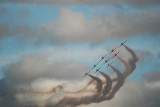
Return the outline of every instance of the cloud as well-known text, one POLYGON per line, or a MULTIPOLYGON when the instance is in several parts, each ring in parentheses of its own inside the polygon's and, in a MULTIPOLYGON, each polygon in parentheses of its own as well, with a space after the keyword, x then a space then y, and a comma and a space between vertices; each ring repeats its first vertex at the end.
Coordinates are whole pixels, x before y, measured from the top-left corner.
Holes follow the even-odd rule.
POLYGON ((18 40, 21 44, 30 43, 35 43, 33 42, 38 43, 34 41, 38 40, 36 39, 35 39, 37 35, 36 34, 36 30, 33 30, 29 25, 25 24, 21 24, 11 25, 9 23, 1 24, 0 22, 0 39, 2 39, 6 37, 11 37, 16 39, 14 40, 18 40))
POLYGON ((85 5, 83 4, 90 5, 105 4, 116 4, 114 5, 127 4, 137 6, 146 6, 159 5, 160 3, 158 0, 144 0, 138 1, 140 0, 133 0, 135 1, 131 0, 66 0, 68 1, 64 0, 22 0, 24 1, 20 0, 11 0, 13 1, 5 0, 0 0, 0 2, 5 2, 20 3, 31 3, 46 4, 65 4, 72 5, 70 4, 85 5))
POLYGON ((85 71, 88 71, 88 69, 85 65, 76 63, 72 63, 69 61, 53 61, 48 58, 49 57, 43 54, 39 54, 35 53, 34 54, 26 55, 19 61, 13 64, 11 64, 6 68, 3 69, 4 73, 4 75, 8 80, 9 83, 14 84, 22 84, 29 83, 37 79, 44 78, 51 78, 65 80, 71 80, 76 79, 76 80, 80 79, 80 78, 85 71))
POLYGON ((30 16, 31 15, 29 11, 30 10, 24 9, 22 9, 18 11, 13 11, 14 15, 12 16, 8 15, 11 13, 7 10, 11 10, 7 8, 0 7, 0 13, 2 14, 0 18, 1 19, 2 17, 2 20, 0 22, 0 39, 2 39, 6 37, 12 37, 12 38, 14 37, 20 41, 21 41, 22 44, 24 42, 35 41, 33 40, 36 35, 35 34, 36 31, 32 29, 32 27, 25 23, 26 19, 26 17, 30 16), (5 16, 9 17, 6 20, 5 16), (18 23, 14 20, 17 19, 18 21, 18 23))
POLYGON ((80 41, 101 42, 108 39, 118 38, 131 37, 139 35, 147 35, 149 34, 155 36, 160 34, 159 30, 160 26, 159 20, 160 16, 158 11, 154 10, 142 10, 138 12, 136 12, 132 14, 127 14, 119 12, 112 12, 108 15, 95 17, 94 16, 89 19, 88 20, 82 12, 75 12, 71 10, 67 9, 62 9, 59 14, 59 18, 57 19, 52 20, 40 26, 40 31, 42 31, 43 35, 50 33, 51 33, 49 37, 51 41, 52 40, 57 40, 63 43, 68 42, 80 41))
POLYGON ((145 62, 152 61, 153 57, 153 55, 150 51, 146 50, 138 50, 136 52, 138 57, 139 57, 140 60, 138 61, 141 62, 139 61, 144 62, 147 61, 145 62))
MULTIPOLYGON (((108 106, 109 107, 113 107, 111 106, 118 107, 125 107, 123 106, 132 107, 136 107, 134 106, 141 107, 159 107, 160 103, 160 97, 159 99, 160 93, 160 86, 158 87, 153 87, 153 85, 149 84, 151 83, 146 81, 144 82, 127 80, 123 87, 120 90, 112 100, 99 103, 95 104, 91 104, 86 106, 85 105, 79 106, 77 107, 98 107, 96 106, 104 107, 108 106)), ((46 100, 49 96, 49 99, 51 96, 47 94, 41 95, 29 93, 25 92, 27 93, 17 93, 16 98, 19 102, 23 103, 28 101, 29 102, 33 102, 29 104, 36 104, 36 103, 40 106, 46 106, 43 104, 47 102, 46 100), (25 101, 22 100, 25 99, 25 101)), ((43 79, 39 80, 32 82, 32 88, 35 90, 40 90, 40 92, 45 92, 45 90, 49 90, 53 87, 63 83, 64 82, 59 82, 52 80, 48 80, 43 79), (43 88, 46 87, 48 88, 43 88)), ((54 98, 51 101, 57 99, 61 99, 59 95, 58 97, 55 93, 52 97, 54 98)), ((68 86, 64 88, 68 88, 71 86, 68 86)), ((60 90, 62 89, 59 89, 60 93, 61 92, 60 90)), ((157 83, 160 84, 160 82, 157 83)), ((77 90, 76 87, 75 90, 77 90)), ((79 85, 81 84, 76 84, 79 85)), ((82 83, 81 85, 83 86, 82 83)), ((153 81, 152 83, 154 83, 153 81)), ((69 84, 68 82, 67 84, 69 84)), ((7 105, 6 103, 5 105, 7 105)), ((14 107, 14 105, 12 106, 14 107)), ((63 95, 63 92, 62 93, 63 95)), ((12 103, 13 105, 13 102, 12 103)))
MULTIPOLYGON (((11 89, 14 87, 9 87, 4 86, 10 84, 4 84, 4 80, 0 81, 0 86, 4 87, 0 89, 3 89, 5 94, 0 93, 0 105, 3 106, 23 107, 25 105, 34 105, 46 107, 45 106, 50 103, 55 104, 57 99, 58 100, 59 100, 63 98, 66 91, 74 90, 76 91, 84 87, 85 80, 80 82, 71 81, 67 82, 63 80, 62 79, 61 77, 63 77, 67 76, 67 80, 71 79, 75 80, 74 76, 78 75, 79 76, 78 72, 81 72, 78 69, 81 69, 84 67, 80 64, 74 63, 76 64, 71 64, 67 61, 65 65, 63 62, 59 63, 55 62, 51 62, 49 61, 47 56, 42 54, 32 54, 24 56, 19 62, 9 65, 5 72, 9 72, 5 74, 5 80, 10 80, 15 88, 15 89, 11 89), (62 73, 60 78, 59 76, 58 78, 58 73, 62 73), (29 83, 28 85, 24 84, 27 80, 29 83), (69 75, 62 75, 66 73, 66 70, 69 75), (72 74, 74 72, 70 72, 72 71, 76 72, 76 75, 72 74), (15 86, 15 82, 19 83, 15 86), (54 87, 58 87, 55 91, 54 87), (79 68, 77 69, 73 69, 75 68, 73 67, 79 68), (56 72, 57 68, 59 72, 56 72), (56 79, 61 78, 61 80, 56 79), (61 69, 65 69, 64 71, 61 69), (16 94, 14 91, 16 90, 16 94), (80 68, 77 67, 79 66, 80 68), (66 89, 68 90, 63 90, 66 89)), ((127 82, 115 96, 112 100, 96 104, 91 104, 86 106, 86 107, 97 107, 97 106, 104 107, 108 106, 109 107, 125 107, 123 106, 132 107, 159 107, 160 103, 160 85, 156 86, 152 85, 153 83, 157 82, 157 84, 160 84, 160 81, 148 81, 148 80, 143 82, 139 81, 135 81, 127 80, 127 82)), ((156 72, 150 72, 149 77, 149 78, 156 74, 154 73, 156 72)), ((93 85, 89 88, 93 89, 93 85)), ((133 64, 131 68, 135 66, 133 64)), ((136 61, 137 58, 133 59, 136 61)), ((85 107, 84 105, 81 107, 85 107)))
MULTIPOLYGON (((6 94, 0 103, 1 105, 10 106, 5 102, 9 101, 13 106, 13 107, 17 105, 17 106, 32 105, 43 106, 52 104, 54 105, 61 105, 61 102, 65 101, 62 105, 67 104, 67 105, 71 105, 90 104, 92 100, 93 101, 96 102, 100 102, 104 100, 108 100, 112 99, 115 94, 120 88, 123 84, 124 79, 134 70, 136 65, 134 64, 136 63, 138 59, 137 59, 135 54, 132 50, 125 46, 125 47, 130 53, 134 57, 130 59, 128 64, 124 60, 120 59, 125 65, 126 69, 124 73, 125 74, 121 74, 119 70, 111 66, 111 67, 118 77, 113 79, 112 80, 112 81, 117 81, 114 86, 110 83, 109 83, 111 86, 107 87, 103 90, 108 90, 109 93, 110 91, 110 96, 100 96, 101 94, 103 79, 101 82, 101 79, 93 76, 90 76, 97 81, 97 84, 86 85, 90 84, 84 80, 80 82, 76 82, 73 73, 74 72, 76 73, 77 77, 80 77, 80 74, 77 74, 81 71, 83 71, 82 68, 81 64, 71 63, 67 62, 67 65, 63 65, 63 62, 60 63, 56 62, 52 62, 48 61, 48 57, 46 55, 40 54, 32 54, 24 56, 19 62, 9 65, 7 68, 3 69, 5 78, 6 87, 4 87, 6 92, 6 94), (85 96, 88 94, 93 93, 93 95, 84 98, 81 94, 81 91, 85 96), (74 81, 64 81, 65 76, 66 77, 70 77, 66 80, 74 79, 74 81), (94 93, 96 89, 92 87, 96 85, 97 90, 98 94, 94 93), (70 72, 66 72, 70 75, 63 75, 66 71, 72 71, 70 72), (98 97, 93 97, 98 95, 99 100, 94 99, 94 100, 91 98, 97 98, 98 97), (89 90, 89 93, 83 92, 83 86, 85 91, 89 90), (73 104, 71 99, 74 99, 75 102, 73 104), (83 97, 75 98, 75 96, 81 96, 83 97), (86 100, 85 101, 86 98, 90 98, 91 99, 86 100), (82 91, 77 90, 81 89, 82 87, 82 91), (56 100, 59 102, 56 104, 56 100), (60 74, 61 77, 57 76, 60 74), (60 78, 62 80, 57 80, 60 78), (78 95, 79 91, 80 93, 79 95, 78 95), (81 99, 79 102, 79 98, 81 99), (71 96, 67 96, 70 95, 71 93, 71 96), (28 84, 25 83, 28 82, 28 84), (75 67, 76 69, 73 68, 75 67)), ((111 82, 111 79, 105 74, 103 76, 108 80, 111 82)), ((108 95, 105 92, 104 95, 108 95)))
POLYGON ((1 24, 0 22, 0 38, 1 38, 5 36, 9 33, 9 29, 8 26, 4 25, 6 24, 1 24))
MULTIPOLYGON (((12 25, 12 29, 10 29, 10 25, 6 24, 0 24, 0 38, 5 37, 8 33, 8 36, 13 36, 23 43, 29 43, 42 44, 48 42, 52 43, 53 44, 63 44, 73 42, 82 42, 99 43, 105 41, 109 39, 132 37, 139 35, 145 36, 148 35, 152 36, 156 36, 160 34, 160 23, 159 21, 160 17, 159 12, 158 10, 150 9, 144 10, 144 9, 130 13, 128 12, 120 12, 110 11, 110 13, 105 15, 91 16, 90 18, 86 18, 86 16, 81 12, 76 12, 66 8, 62 8, 59 12, 59 16, 57 19, 53 19, 45 22, 38 23, 37 22, 35 27, 32 27, 27 24, 24 24, 12 25)), ((24 12, 25 14, 29 14, 25 11, 24 12)))
POLYGON ((151 71, 147 72, 143 75, 147 81, 151 82, 160 81, 160 77, 159 79, 160 75, 160 71, 158 70, 156 71, 151 71))
POLYGON ((7 9, 2 7, 0 7, 0 14, 6 13, 7 11, 7 9))
POLYGON ((160 53, 159 51, 158 56, 160 59, 160 53))
MULTIPOLYGON (((53 96, 49 94, 42 96, 38 94, 49 91, 51 94, 50 90, 52 90, 52 88, 56 87, 61 84, 66 84, 66 82, 68 82, 67 84, 72 85, 72 88, 74 83, 79 84, 75 81, 79 81, 83 75, 82 74, 87 71, 88 71, 88 68, 84 65, 80 63, 68 61, 60 61, 52 60, 45 54, 37 53, 33 53, 28 55, 24 55, 20 60, 14 63, 9 65, 2 69, 5 78, 2 80, 0 80, 0 85, 3 90, 0 91, 0 106, 10 106, 17 107, 17 106, 21 107, 28 102, 32 102, 29 104, 33 105, 39 103, 38 105, 42 106, 49 97, 53 96), (21 92, 15 95, 15 91, 21 92), (32 94, 34 92, 38 93, 36 95, 32 94), (24 92, 28 92, 29 91, 28 95, 24 92), (70 84, 70 80, 72 83, 70 84), (6 102, 10 102, 10 104, 8 103, 6 102)), ((87 82, 83 81, 79 86, 83 86, 87 82)), ((68 91, 73 89, 68 88, 71 86, 67 86, 68 91)), ((76 91, 77 90, 82 87, 76 87, 76 91)))
MULTIPOLYGON (((93 104, 85 107, 98 107, 96 106, 104 107, 108 106, 109 107, 125 107, 123 106, 132 107, 136 107, 134 106, 141 107, 159 107, 160 105, 160 97, 159 99, 160 93, 160 87, 152 87, 152 85, 151 85, 147 82, 134 81, 128 80, 126 83, 116 95, 114 99, 108 102, 104 102, 97 104, 93 104)), ((81 106, 84 107, 86 106, 81 106)))
POLYGON ((27 41, 33 40, 35 36, 35 32, 34 31, 30 26, 23 24, 18 24, 20 25, 16 25, 14 26, 12 34, 15 34, 19 40, 24 41, 22 42, 27 41))
POLYGON ((26 9, 21 9, 18 14, 17 16, 23 18, 24 18, 30 15, 30 12, 26 9))

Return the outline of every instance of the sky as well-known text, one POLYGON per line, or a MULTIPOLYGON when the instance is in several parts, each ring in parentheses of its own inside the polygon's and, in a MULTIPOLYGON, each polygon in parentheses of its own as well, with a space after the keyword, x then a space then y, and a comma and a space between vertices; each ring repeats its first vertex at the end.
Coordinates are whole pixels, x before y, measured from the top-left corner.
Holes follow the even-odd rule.
MULTIPOLYGON (((24 106, 27 102, 35 104, 36 106, 47 107, 47 103, 42 101, 48 96, 41 98, 38 96, 32 95, 28 96, 23 93, 18 94, 14 93, 7 89, 18 87, 18 89, 22 88, 31 87, 38 90, 45 86, 48 90, 50 86, 55 86, 64 82, 70 82, 72 88, 73 87, 71 83, 75 81, 79 83, 85 83, 89 77, 85 78, 80 78, 94 66, 93 65, 99 61, 103 55, 109 53, 112 48, 119 46, 121 42, 127 41, 125 44, 135 52, 139 60, 136 63, 136 68, 132 74, 127 78, 124 84, 112 100, 102 102, 97 104, 93 103, 86 105, 82 105, 82 107, 104 107, 108 104, 108 107, 125 107, 123 106, 132 107, 156 107, 160 106, 160 101, 159 97, 160 89, 160 47, 160 1, 156 0, 10 0, 0 0, 0 105, 7 106, 7 102, 16 106, 24 106)), ((116 52, 120 51, 119 56, 126 60, 127 60, 131 57, 122 45, 116 52)), ((117 57, 114 60, 113 66, 122 70, 124 68, 117 57)), ((111 68, 107 69, 112 72, 111 68)))

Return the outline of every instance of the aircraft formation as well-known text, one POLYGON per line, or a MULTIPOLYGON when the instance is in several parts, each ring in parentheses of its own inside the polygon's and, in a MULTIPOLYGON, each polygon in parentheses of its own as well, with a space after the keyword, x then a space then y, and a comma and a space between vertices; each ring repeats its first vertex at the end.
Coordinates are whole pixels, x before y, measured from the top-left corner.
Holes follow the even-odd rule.
POLYGON ((112 65, 114 61, 111 62, 111 63, 108 63, 111 59, 114 59, 121 52, 119 51, 118 52, 114 53, 116 49, 116 50, 121 47, 127 42, 127 40, 121 43, 120 45, 114 48, 109 52, 109 54, 106 54, 105 55, 101 57, 101 59, 89 71, 85 73, 83 77, 87 76, 93 69, 97 67, 98 64, 102 61, 104 60, 104 63, 99 68, 95 70, 95 72, 94 73, 96 73, 100 71, 101 68, 106 65, 107 65, 105 68, 106 68, 112 65), (108 58, 106 58, 107 57, 107 55, 109 55, 112 54, 112 56, 108 58), (107 64, 108 63, 108 64, 107 64))

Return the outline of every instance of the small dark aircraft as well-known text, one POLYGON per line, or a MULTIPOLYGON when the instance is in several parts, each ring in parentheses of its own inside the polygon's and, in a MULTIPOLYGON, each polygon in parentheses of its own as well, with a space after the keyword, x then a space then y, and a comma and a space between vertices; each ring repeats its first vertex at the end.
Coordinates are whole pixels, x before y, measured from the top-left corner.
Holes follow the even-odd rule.
POLYGON ((115 53, 113 57, 113 58, 117 56, 120 52, 120 51, 116 53, 115 53))
POLYGON ((120 46, 119 47, 123 46, 127 41, 127 40, 123 42, 122 42, 120 46))
POLYGON ((103 65, 108 62, 111 58, 107 59, 106 59, 104 63, 101 65, 103 65))
POLYGON ((98 69, 96 69, 95 73, 99 71, 100 70, 102 66, 98 69))
POLYGON ((111 63, 107 65, 109 66, 106 66, 106 68, 110 66, 112 66, 110 65, 114 62, 111 63))
POLYGON ((96 64, 100 64, 98 63, 100 62, 106 57, 103 56, 99 62, 96 64))
POLYGON ((110 54, 116 50, 117 48, 117 47, 113 49, 112 49, 110 53, 108 54, 110 54))
POLYGON ((89 73, 88 71, 87 74, 86 72, 82 78, 88 75, 89 73))
POLYGON ((95 65, 90 69, 88 73, 94 68, 98 65, 97 64, 95 65))

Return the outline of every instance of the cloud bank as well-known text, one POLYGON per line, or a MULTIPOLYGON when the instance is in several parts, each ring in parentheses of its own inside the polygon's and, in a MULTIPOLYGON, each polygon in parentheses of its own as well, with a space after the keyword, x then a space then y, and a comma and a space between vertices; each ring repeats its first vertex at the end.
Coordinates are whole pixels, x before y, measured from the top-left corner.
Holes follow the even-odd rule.
POLYGON ((136 6, 146 6, 159 5, 160 3, 160 1, 158 0, 139 0, 141 1, 137 0, 66 0, 68 1, 64 0, 11 0, 13 1, 7 0, 0 0, 0 2, 4 2, 19 3, 31 3, 46 4, 65 4, 69 5, 73 4, 78 5, 85 5, 83 4, 90 5, 105 4, 112 4, 117 5, 126 4, 136 6))
MULTIPOLYGON (((5 69, 6 71, 5 75, 6 79, 0 81, 1 90, 0 97, 0 105, 5 106, 11 106, 15 107, 19 106, 22 107, 25 105, 31 106, 35 105, 37 107, 47 107, 51 105, 65 104, 72 103, 76 105, 80 103, 84 104, 88 104, 90 105, 82 105, 78 107, 95 107, 99 106, 104 107, 108 106, 121 107, 127 106, 132 107, 138 106, 145 107, 159 107, 160 103, 159 95, 160 91, 159 79, 155 79, 159 73, 159 71, 155 72, 151 71, 145 74, 144 73, 144 78, 148 81, 133 81, 127 80, 127 83, 117 93, 112 100, 103 102, 97 104, 95 103, 102 101, 102 99, 107 99, 103 97, 99 96, 100 90, 103 95, 107 95, 107 93, 111 90, 116 92, 118 88, 114 90, 110 87, 114 85, 111 81, 118 81, 116 80, 121 79, 117 86, 123 85, 123 79, 121 78, 111 78, 101 71, 100 73, 104 76, 106 80, 96 77, 92 76, 90 77, 96 80, 96 81, 81 80, 81 82, 75 78, 79 78, 83 71, 87 69, 85 66, 83 69, 83 65, 69 62, 51 62, 46 55, 41 54, 39 55, 34 53, 30 55, 24 56, 18 63, 12 64, 7 68, 5 69), (93 96, 87 97, 91 95, 96 92, 98 93, 93 96), (105 90, 102 90, 102 82, 105 90), (71 101, 67 98, 71 98, 73 102, 69 102, 71 101), (67 93, 71 93, 65 97, 66 93, 67 93), (82 99, 77 100, 78 96, 82 99), (56 102, 62 101, 62 103, 58 103, 56 102), (96 104, 89 104, 93 102, 96 104), (83 97, 82 93, 85 93, 83 97), (84 98, 88 98, 85 101, 84 98), (73 74, 76 72, 76 75, 73 74), (106 83, 108 84, 103 84, 106 83), (76 92, 76 97, 75 95, 76 92)), ((128 47, 124 47, 129 51, 135 60, 130 60, 127 62, 120 58, 118 59, 126 66, 126 70, 122 73, 124 77, 129 75, 135 68, 135 64, 132 62, 136 62, 138 60, 134 53, 128 47)), ((113 67, 112 68, 115 72, 120 73, 119 76, 122 74, 113 67)))
POLYGON ((59 17, 58 19, 52 20, 46 24, 46 23, 40 26, 40 31, 42 31, 42 35, 48 34, 48 32, 51 33, 49 37, 51 40, 55 40, 55 39, 64 43, 66 42, 83 41, 97 42, 101 42, 108 39, 119 38, 131 37, 139 35, 146 35, 150 34, 151 35, 156 36, 160 34, 159 30, 160 26, 159 19, 160 18, 159 11, 153 10, 147 10, 149 11, 144 10, 131 14, 120 13, 112 12, 108 15, 95 17, 92 17, 88 20, 82 12, 75 12, 71 10, 67 9, 62 9, 60 12, 59 17))
MULTIPOLYGON (((106 73, 100 72, 104 77, 106 79, 105 83, 101 78, 90 75, 89 76, 94 80, 84 80, 80 82, 66 81, 62 80, 58 80, 58 72, 62 75, 63 76, 64 71, 61 71, 61 68, 66 72, 67 70, 72 71, 72 73, 68 72, 70 76, 65 75, 64 77, 68 77, 73 79, 73 74, 76 70, 73 69, 76 66, 72 65, 68 65, 66 69, 65 66, 64 66, 60 68, 56 69, 56 65, 57 63, 53 65, 51 65, 55 67, 51 67, 46 63, 48 62, 46 56, 41 56, 41 57, 33 55, 28 57, 29 56, 25 56, 20 62, 13 64, 11 64, 7 69, 6 67, 5 75, 5 79, 6 85, 4 88, 5 93, 3 98, 2 99, 0 105, 11 106, 6 103, 6 101, 12 102, 10 104, 13 106, 34 106, 43 106, 48 107, 53 106, 58 107, 62 106, 62 107, 66 105, 71 107, 80 105, 84 104, 87 105, 93 103, 99 103, 106 100, 110 100, 112 99, 123 84, 126 77, 132 73, 136 67, 135 63, 136 63, 138 59, 137 58, 135 54, 131 49, 126 46, 125 47, 131 54, 133 58, 130 58, 128 63, 122 59, 120 58, 119 58, 121 62, 125 65, 126 69, 122 74, 118 69, 117 69, 111 66, 111 67, 118 77, 114 78, 110 78, 106 73), (49 69, 53 69, 51 74, 49 69), (111 82, 116 82, 113 86, 111 82), (54 71, 55 73, 56 74, 52 74, 54 71), (53 79, 50 76, 52 75, 53 79), (72 69, 68 69, 71 67, 72 69), (104 84, 104 89, 103 87, 104 84), (96 88, 93 87, 95 86, 96 88)), ((58 65, 62 65, 64 64, 60 64, 58 65)), ((80 77, 79 74, 78 77, 80 77)))
POLYGON ((142 36, 150 35, 151 36, 159 36, 160 32, 160 25, 159 18, 160 20, 159 10, 153 9, 140 9, 139 11, 123 12, 110 11, 109 13, 104 15, 92 16, 89 18, 85 17, 87 16, 82 12, 77 12, 70 9, 65 8, 61 8, 63 9, 60 9, 58 18, 47 21, 46 22, 36 23, 36 26, 32 27, 27 24, 19 24, 13 25, 12 30, 9 23, 5 24, 0 24, 0 38, 7 37, 13 37, 17 39, 19 41, 23 41, 20 43, 31 43, 42 44, 48 42, 55 44, 62 44, 74 42, 83 42, 98 43, 103 42, 109 39, 116 39, 127 38, 141 35, 142 36))
POLYGON ((83 71, 87 71, 89 69, 84 65, 79 63, 75 63, 68 61, 55 61, 55 62, 50 60, 47 55, 42 54, 38 54, 34 53, 34 54, 24 56, 19 62, 12 64, 7 68, 4 68, 4 72, 7 79, 8 77, 8 82, 15 85, 16 84, 22 84, 29 83, 37 79, 38 78, 51 78, 63 80, 70 80, 80 79, 79 76, 82 75, 83 71), (24 75, 26 76, 21 76, 24 75))
MULTIPOLYGON (((136 107, 134 106, 141 107, 159 107, 160 103, 159 104, 160 100, 159 96, 160 90, 160 86, 158 87, 154 87, 149 83, 151 82, 144 81, 146 82, 134 81, 128 80, 116 95, 111 101, 99 103, 100 104, 94 104, 87 106, 86 107, 98 107, 96 106, 104 107, 108 106, 109 107, 113 107, 111 106, 118 107, 125 107, 123 106, 132 107, 136 107)), ((86 106, 79 106, 81 107, 85 107, 86 106)), ((157 83, 160 84, 160 81, 157 83)))

